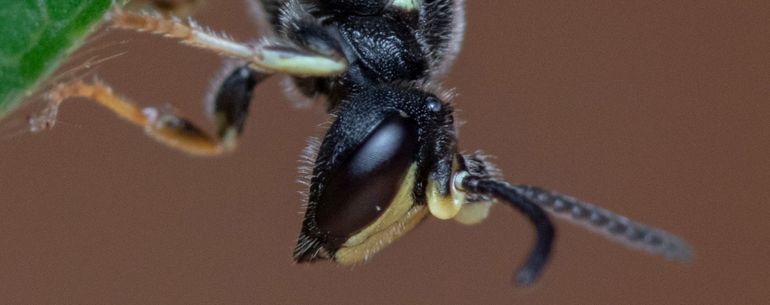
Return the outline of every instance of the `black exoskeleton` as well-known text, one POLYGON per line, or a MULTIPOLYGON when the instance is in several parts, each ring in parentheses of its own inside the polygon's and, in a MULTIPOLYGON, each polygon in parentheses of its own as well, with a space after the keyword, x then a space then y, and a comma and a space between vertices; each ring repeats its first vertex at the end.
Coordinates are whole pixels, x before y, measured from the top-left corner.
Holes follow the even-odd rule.
POLYGON ((633 221, 593 205, 536 187, 508 184, 484 155, 459 153, 450 95, 438 84, 458 53, 464 32, 464 8, 462 0, 261 0, 261 14, 273 29, 272 34, 253 44, 238 43, 226 37, 215 35, 194 24, 163 16, 132 13, 116 9, 110 17, 113 27, 152 32, 238 60, 236 64, 228 64, 226 71, 219 79, 208 109, 215 116, 216 132, 213 137, 180 116, 151 107, 140 108, 114 93, 105 84, 76 82, 59 84, 48 94, 52 101, 40 116, 29 120, 34 130, 53 127, 60 102, 71 97, 85 97, 97 101, 131 123, 141 126, 147 134, 160 142, 190 154, 209 156, 232 151, 241 135, 251 103, 253 88, 273 74, 286 74, 292 78, 292 89, 311 99, 324 99, 334 120, 322 141, 310 147, 305 157, 312 168, 308 171, 309 188, 305 216, 293 258, 298 262, 330 260, 347 265, 363 261, 413 228, 429 214, 440 219, 452 219, 465 224, 478 223, 486 217, 493 202, 505 203, 518 210, 532 222, 538 236, 531 254, 515 278, 519 284, 534 282, 549 259, 555 232, 547 212, 597 231, 614 240, 677 260, 689 260, 690 254, 687 244, 674 235, 633 221))
MULTIPOLYGON (((463 4, 455 1, 263 1, 278 36, 330 57, 344 57, 348 67, 341 75, 318 77, 294 77, 296 87, 308 97, 324 96, 336 119, 318 148, 312 173, 305 217, 294 257, 299 262, 327 259, 348 263, 364 260, 421 220, 420 211, 428 207, 431 213, 440 218, 469 218, 473 223, 487 214, 484 204, 494 197, 508 202, 530 218, 538 234, 538 239, 530 257, 517 277, 518 283, 530 283, 535 279, 548 259, 554 235, 553 226, 541 206, 547 208, 538 194, 527 188, 500 182, 489 162, 481 156, 458 154, 452 106, 440 98, 436 82, 454 59, 463 33, 463 4), (475 169, 469 169, 466 163, 476 163, 475 169), (468 209, 459 208, 467 203, 468 209)), ((616 237, 634 231, 652 240, 654 236, 665 236, 671 249, 662 250, 672 257, 686 252, 675 237, 630 222, 627 229, 616 237)), ((595 212, 594 218, 615 215, 576 201, 577 210, 595 212)), ((583 222, 583 214, 574 214, 573 219, 583 222)), ((658 245, 646 244, 655 252, 658 245)), ((639 244, 645 244, 639 240, 630 241, 639 244)))
MULTIPOLYGON (((307 96, 326 95, 331 111, 337 118, 319 147, 311 181, 307 211, 295 257, 299 261, 311 261, 321 258, 330 259, 350 237, 372 223, 386 210, 399 190, 411 164, 415 165, 410 204, 426 206, 428 179, 433 181, 440 197, 450 196, 452 163, 457 152, 451 106, 433 94, 431 68, 453 58, 453 54, 438 54, 449 48, 441 44, 458 43, 461 37, 450 37, 461 24, 431 20, 433 16, 451 17, 457 10, 450 1, 436 1, 422 7, 397 6, 387 1, 323 1, 319 3, 283 2, 270 1, 265 7, 274 9, 270 12, 277 33, 296 44, 332 56, 344 57, 348 65, 344 74, 330 77, 294 77, 296 84, 307 96), (408 155, 382 159, 380 164, 366 164, 373 168, 359 177, 348 168, 350 160, 363 153, 357 149, 373 140, 367 138, 374 130, 391 126, 403 128, 405 133, 417 135, 400 140, 415 143, 394 143, 389 145, 405 144, 413 152, 408 155), (331 223, 344 223, 347 230, 330 230, 331 223), (360 225, 352 227, 346 223, 347 219, 360 225), (393 117, 402 117, 398 122, 391 122, 393 117), (396 159, 409 162, 401 164, 396 159), (447 36, 442 40, 434 37, 447 36)), ((381 151, 371 151, 368 160, 377 158, 381 151)))

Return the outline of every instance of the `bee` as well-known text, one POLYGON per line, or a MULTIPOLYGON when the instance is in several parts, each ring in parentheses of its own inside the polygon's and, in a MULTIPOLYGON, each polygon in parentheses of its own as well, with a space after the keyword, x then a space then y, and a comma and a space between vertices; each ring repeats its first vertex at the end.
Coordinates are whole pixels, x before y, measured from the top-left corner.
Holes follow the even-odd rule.
POLYGON ((236 61, 218 81, 218 88, 211 94, 208 110, 214 117, 216 133, 212 135, 172 111, 140 106, 117 94, 107 84, 76 81, 58 84, 47 94, 51 101, 41 114, 30 121, 34 130, 53 127, 58 108, 63 101, 75 97, 90 99, 107 108, 130 123, 142 127, 147 135, 161 143, 190 155, 213 156, 233 151, 237 145, 249 112, 253 89, 270 76, 280 73, 289 77, 291 89, 307 97, 324 102, 333 121, 322 140, 309 146, 308 159, 312 162, 305 213, 293 257, 297 263, 331 261, 341 264, 354 264, 364 261, 414 228, 428 216, 470 224, 481 222, 495 203, 508 205, 526 216, 534 227, 537 237, 529 255, 516 274, 515 281, 523 286, 535 282, 550 258, 555 232, 548 213, 601 233, 612 240, 674 260, 687 261, 692 256, 688 244, 673 234, 634 221, 594 205, 538 187, 506 182, 489 158, 480 153, 462 153, 458 145, 457 129, 451 91, 441 87, 441 80, 458 54, 464 33, 464 3, 460 0, 262 0, 261 6, 265 23, 271 27, 273 33, 253 43, 242 43, 211 32, 191 21, 184 21, 162 14, 137 13, 116 8, 108 16, 112 27, 158 34, 196 48, 208 50, 236 61))
POLYGON ((131 0, 126 4, 126 8, 130 10, 153 10, 164 14, 176 16, 188 16, 194 13, 203 4, 203 0, 131 0))

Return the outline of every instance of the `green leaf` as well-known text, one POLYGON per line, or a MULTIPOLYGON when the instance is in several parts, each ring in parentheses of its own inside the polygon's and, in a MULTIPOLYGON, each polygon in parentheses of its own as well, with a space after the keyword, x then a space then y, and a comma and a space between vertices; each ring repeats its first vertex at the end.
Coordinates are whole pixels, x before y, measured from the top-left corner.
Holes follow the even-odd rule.
POLYGON ((57 68, 67 54, 73 51, 102 18, 112 4, 112 0, 0 0, 0 119, 19 105, 26 95, 33 91, 38 84, 57 68))

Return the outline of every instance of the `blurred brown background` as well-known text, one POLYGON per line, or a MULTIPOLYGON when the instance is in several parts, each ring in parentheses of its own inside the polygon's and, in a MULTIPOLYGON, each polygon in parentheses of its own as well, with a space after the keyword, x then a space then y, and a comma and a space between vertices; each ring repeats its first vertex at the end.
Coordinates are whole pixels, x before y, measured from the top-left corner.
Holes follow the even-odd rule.
MULTIPOLYGON (((226 157, 211 159, 192 158, 152 142, 140 131, 102 109, 81 100, 65 104, 56 129, 39 135, 18 134, 25 116, 41 106, 34 101, 0 126, 0 303, 164 304, 770 304, 770 156, 770 4, 766 1, 587 1, 470 1, 467 6, 468 26, 464 48, 446 84, 457 89, 462 148, 490 152, 511 181, 537 184, 591 201, 632 218, 675 232, 692 243, 697 259, 687 266, 627 249, 567 223, 559 222, 555 256, 539 283, 528 289, 515 288, 510 281, 513 269, 523 261, 534 235, 526 219, 504 206, 497 207, 488 221, 474 228, 431 219, 364 265, 350 268, 328 264, 294 265, 289 257, 301 223, 297 160, 308 136, 321 136, 327 116, 319 105, 308 110, 294 109, 282 95, 277 78, 259 87, 240 150, 226 157)), ((221 62, 216 56, 153 36, 109 30, 80 51, 79 60, 128 52, 91 72, 142 104, 172 103, 199 123, 209 126, 200 104, 221 62)), ((245 41, 258 34, 242 1, 211 1, 196 17, 201 23, 245 41)))

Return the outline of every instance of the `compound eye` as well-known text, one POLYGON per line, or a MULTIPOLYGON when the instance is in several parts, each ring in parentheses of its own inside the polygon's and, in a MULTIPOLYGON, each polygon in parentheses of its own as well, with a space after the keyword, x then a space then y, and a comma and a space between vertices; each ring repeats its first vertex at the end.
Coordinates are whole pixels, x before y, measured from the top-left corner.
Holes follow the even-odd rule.
POLYGON ((377 126, 348 158, 330 172, 317 202, 315 219, 319 229, 329 237, 328 243, 340 245, 348 238, 372 223, 386 210, 397 193, 408 170, 414 159, 418 144, 418 129, 416 123, 411 119, 396 114, 388 117, 377 126))

